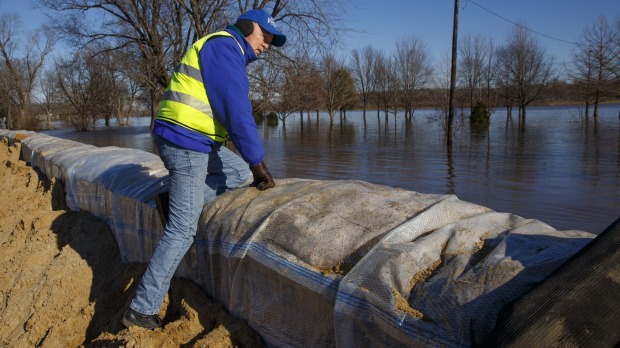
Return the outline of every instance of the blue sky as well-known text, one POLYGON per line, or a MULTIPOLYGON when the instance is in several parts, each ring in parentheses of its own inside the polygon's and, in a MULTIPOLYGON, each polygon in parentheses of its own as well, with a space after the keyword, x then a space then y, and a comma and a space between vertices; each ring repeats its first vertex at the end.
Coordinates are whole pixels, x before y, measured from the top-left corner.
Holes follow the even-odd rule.
MULTIPOLYGON (((612 23, 620 17, 620 0, 459 0, 459 37, 463 37, 466 33, 483 35, 493 38, 496 44, 502 44, 510 30, 514 26, 511 22, 521 22, 531 29, 547 36, 532 33, 546 49, 548 53, 554 55, 559 62, 570 61, 570 54, 576 45, 558 40, 573 42, 578 40, 586 27, 591 25, 597 17, 604 16, 612 23)), ((352 0, 347 14, 342 20, 344 25, 354 30, 342 33, 345 46, 337 56, 348 56, 350 50, 368 45, 389 52, 393 51, 396 41, 414 35, 425 42, 432 56, 439 61, 450 50, 452 37, 452 27, 454 0, 352 0)), ((32 10, 32 0, 0 0, 0 13, 14 12, 19 14, 26 29, 34 29, 43 22, 44 16, 37 10, 32 10)))
MULTIPOLYGON (((459 0, 459 37, 463 37, 466 33, 483 35, 492 38, 497 45, 502 44, 510 31, 515 26, 511 22, 520 22, 532 30, 557 39, 572 42, 578 40, 585 28, 589 26, 600 16, 605 16, 611 24, 620 16, 620 0, 474 0, 459 0)), ((347 25, 363 33, 351 33, 345 41, 349 50, 362 47, 369 44, 376 48, 392 52, 397 41, 412 34, 425 42, 434 58, 441 59, 445 53, 451 50, 454 0, 357 0, 355 6, 350 9, 347 25)), ((542 46, 559 61, 570 61, 570 54, 575 45, 532 33, 542 46)))

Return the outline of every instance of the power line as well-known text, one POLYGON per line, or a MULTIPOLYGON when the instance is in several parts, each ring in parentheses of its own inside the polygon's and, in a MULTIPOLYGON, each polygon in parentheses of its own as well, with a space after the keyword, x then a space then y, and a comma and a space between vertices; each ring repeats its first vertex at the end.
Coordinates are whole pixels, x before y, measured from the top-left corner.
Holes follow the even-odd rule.
POLYGON ((524 29, 541 36, 557 41, 575 45, 584 45, 577 42, 569 41, 551 36, 537 31, 515 22, 505 17, 500 15, 485 7, 473 0, 468 1, 472 3, 482 9, 501 19, 506 21, 512 24, 524 29))

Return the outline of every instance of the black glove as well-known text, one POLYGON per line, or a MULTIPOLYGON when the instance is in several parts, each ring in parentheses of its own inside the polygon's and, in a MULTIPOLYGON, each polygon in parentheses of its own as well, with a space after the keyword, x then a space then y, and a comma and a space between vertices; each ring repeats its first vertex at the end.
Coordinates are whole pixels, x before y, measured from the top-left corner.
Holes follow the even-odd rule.
POLYGON ((251 172, 252 172, 254 179, 250 186, 258 189, 262 191, 275 186, 275 183, 272 176, 263 161, 258 164, 250 167, 251 172))

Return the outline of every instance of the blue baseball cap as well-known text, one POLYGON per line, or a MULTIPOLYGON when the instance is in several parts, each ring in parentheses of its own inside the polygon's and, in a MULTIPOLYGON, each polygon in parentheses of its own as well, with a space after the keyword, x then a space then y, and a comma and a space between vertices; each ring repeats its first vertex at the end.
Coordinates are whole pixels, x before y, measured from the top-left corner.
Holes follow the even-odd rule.
POLYGON ((286 36, 276 29, 274 20, 268 13, 263 10, 249 10, 241 15, 237 20, 249 20, 258 24, 261 28, 270 33, 274 35, 271 45, 273 46, 280 47, 284 45, 286 41, 286 36))

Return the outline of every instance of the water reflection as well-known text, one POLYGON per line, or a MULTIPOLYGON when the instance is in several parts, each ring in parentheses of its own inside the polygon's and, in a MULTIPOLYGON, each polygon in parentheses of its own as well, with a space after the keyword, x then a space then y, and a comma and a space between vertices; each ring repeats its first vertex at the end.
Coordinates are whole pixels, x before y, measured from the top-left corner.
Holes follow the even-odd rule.
MULTIPOLYGON (((470 132, 464 120, 459 120, 453 148, 447 150, 441 126, 428 120, 436 115, 435 110, 417 110, 412 121, 405 120, 402 115, 385 117, 371 110, 364 119, 361 112, 348 112, 346 118, 338 119, 332 126, 326 114, 294 115, 287 118, 286 125, 261 123, 259 128, 266 151, 266 162, 275 178, 291 177, 317 179, 354 179, 426 193, 454 194, 464 200, 480 204, 493 209, 543 221, 558 229, 580 229, 598 233, 617 218, 620 211, 620 130, 618 119, 619 105, 601 107, 598 123, 584 123, 576 108, 564 107, 529 108, 527 116, 527 126, 521 129, 516 118, 507 117, 505 110, 499 109, 492 115, 490 130, 482 132, 470 132)), ((134 119, 131 127, 101 127, 95 132, 80 133, 69 130, 54 130, 46 133, 100 146, 115 146, 135 148, 153 152, 152 140, 148 130, 148 118, 134 119)))

